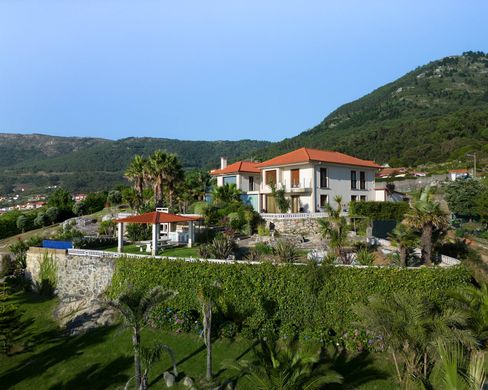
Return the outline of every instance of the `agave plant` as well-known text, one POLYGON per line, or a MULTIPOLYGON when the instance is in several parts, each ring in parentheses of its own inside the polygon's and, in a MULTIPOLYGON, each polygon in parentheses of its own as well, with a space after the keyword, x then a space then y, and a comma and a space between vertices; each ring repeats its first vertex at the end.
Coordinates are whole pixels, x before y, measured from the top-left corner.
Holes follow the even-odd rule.
POLYGON ((299 253, 295 245, 291 241, 283 239, 279 239, 281 240, 277 240, 273 246, 273 252, 278 260, 283 263, 295 263, 299 258, 299 253))
POLYGON ((213 257, 217 259, 225 259, 229 258, 229 256, 233 254, 235 249, 235 244, 234 240, 230 237, 223 234, 218 234, 208 246, 208 250, 213 257))

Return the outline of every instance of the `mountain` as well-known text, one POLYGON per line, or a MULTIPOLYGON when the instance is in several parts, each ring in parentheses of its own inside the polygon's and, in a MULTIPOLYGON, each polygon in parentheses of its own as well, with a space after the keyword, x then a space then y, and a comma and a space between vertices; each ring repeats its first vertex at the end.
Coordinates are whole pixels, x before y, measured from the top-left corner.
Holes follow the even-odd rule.
POLYGON ((479 155, 488 156, 488 55, 481 52, 467 52, 460 56, 450 56, 423 66, 357 100, 339 107, 315 127, 296 136, 271 145, 258 153, 258 158, 265 159, 303 146, 337 150, 367 159, 372 159, 381 163, 388 162, 393 165, 416 165, 428 162, 440 162, 456 159, 464 159, 465 154, 470 151, 477 151, 479 155))
POLYGON ((59 137, 35 134, 30 135, 10 134, 0 134, 0 193, 4 193, 16 186, 28 187, 41 187, 60 184, 72 191, 92 191, 111 188, 124 182, 123 172, 135 154, 149 155, 157 149, 161 149, 178 154, 185 169, 201 168, 208 169, 218 167, 220 156, 228 156, 234 158, 240 156, 251 156, 256 150, 267 146, 270 142, 249 140, 231 141, 186 141, 156 138, 128 138, 115 141, 95 138, 59 137))

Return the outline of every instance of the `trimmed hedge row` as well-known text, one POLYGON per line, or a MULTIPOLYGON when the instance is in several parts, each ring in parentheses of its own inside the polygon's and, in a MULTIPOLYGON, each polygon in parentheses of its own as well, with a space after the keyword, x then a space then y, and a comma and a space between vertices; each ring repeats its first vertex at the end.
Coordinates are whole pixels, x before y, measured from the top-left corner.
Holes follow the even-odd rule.
MULTIPOLYGON (((246 336, 253 337, 269 330, 288 336, 301 335, 307 337, 320 338, 332 334, 357 333, 355 324, 357 319, 353 311, 355 305, 366 300, 372 294, 391 294, 396 291, 403 291, 411 295, 418 294, 440 305, 445 305, 447 290, 469 284, 471 275, 465 267, 404 269, 396 268, 359 268, 324 266, 320 267, 289 265, 276 266, 266 262, 260 265, 195 263, 147 258, 118 258, 109 296, 115 297, 129 285, 138 288, 148 289, 158 285, 178 291, 177 296, 170 303, 171 309, 180 313, 200 312, 200 308, 195 294, 199 284, 220 281, 223 291, 221 310, 224 321, 238 323, 239 330, 246 336)), ((164 315, 165 311, 161 310, 159 315, 164 315)))
POLYGON ((368 217, 374 220, 391 220, 402 221, 409 208, 409 204, 406 202, 385 202, 368 201, 364 202, 351 202, 349 205, 349 214, 352 216, 357 216, 368 217))

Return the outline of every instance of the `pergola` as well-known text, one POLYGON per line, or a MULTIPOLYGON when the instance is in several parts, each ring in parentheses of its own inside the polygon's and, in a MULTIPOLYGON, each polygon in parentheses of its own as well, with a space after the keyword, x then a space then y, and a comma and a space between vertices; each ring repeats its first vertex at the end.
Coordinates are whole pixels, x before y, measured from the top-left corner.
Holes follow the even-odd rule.
POLYGON ((118 225, 118 251, 119 253, 123 252, 124 223, 147 224, 152 224, 152 241, 151 252, 154 257, 157 253, 157 251, 160 234, 160 224, 167 224, 168 228, 167 230, 168 234, 171 232, 171 226, 176 223, 187 222, 188 224, 188 246, 191 247, 194 241, 194 222, 201 219, 201 217, 195 216, 187 216, 158 211, 156 211, 114 220, 118 225))

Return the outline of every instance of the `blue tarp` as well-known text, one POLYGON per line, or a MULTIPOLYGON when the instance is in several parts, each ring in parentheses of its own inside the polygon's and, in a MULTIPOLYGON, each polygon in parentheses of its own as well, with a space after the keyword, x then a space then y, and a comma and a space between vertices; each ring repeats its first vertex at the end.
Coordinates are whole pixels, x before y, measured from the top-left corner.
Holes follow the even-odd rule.
POLYGON ((47 240, 43 240, 42 243, 42 247, 44 248, 57 249, 72 249, 73 245, 72 241, 65 241, 47 240))

